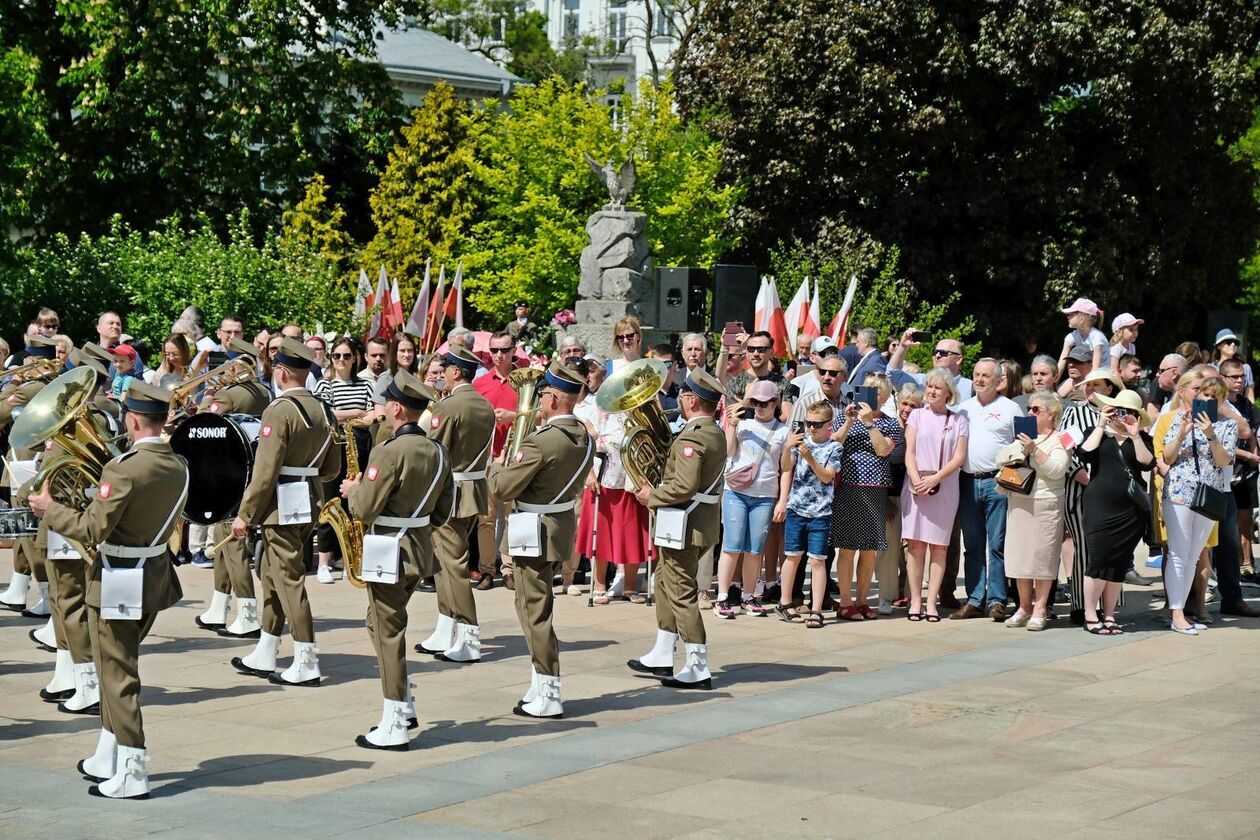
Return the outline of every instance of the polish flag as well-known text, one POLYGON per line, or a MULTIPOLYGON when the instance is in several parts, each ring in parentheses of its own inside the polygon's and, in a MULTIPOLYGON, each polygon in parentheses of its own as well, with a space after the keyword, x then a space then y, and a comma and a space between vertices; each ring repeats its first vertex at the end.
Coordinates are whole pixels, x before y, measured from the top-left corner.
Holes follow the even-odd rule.
POLYGON ((453 319, 455 327, 463 328, 462 273, 462 259, 457 265, 455 276, 452 282, 451 290, 446 303, 445 310, 446 317, 453 319))
POLYGON ((364 269, 361 269, 355 299, 353 314, 354 319, 365 318, 374 304, 372 287, 364 269))
POLYGON ((387 309, 389 292, 385 270, 382 264, 374 295, 369 299, 368 304, 373 311, 370 325, 365 336, 365 341, 380 334, 382 326, 382 315, 387 309))
POLYGON ((430 261, 426 259, 425 273, 419 290, 418 296, 405 325, 404 331, 418 338, 423 339, 426 333, 428 308, 429 308, 430 261))
POLYGON ((815 280, 813 296, 805 317, 801 323, 800 333, 812 340, 820 336, 821 332, 821 323, 819 301, 818 281, 815 280))
POLYGON ((769 331, 773 339, 773 353, 775 357, 784 357, 787 353, 787 329, 774 278, 764 278, 755 309, 755 329, 769 331))
POLYGON ((445 288, 444 265, 439 267, 439 276, 428 314, 428 327, 425 334, 426 338, 424 352, 433 352, 440 345, 441 337, 441 328, 444 311, 444 294, 445 288))
POLYGON ((828 333, 840 348, 845 345, 849 320, 857 285, 857 278, 855 274, 851 279, 841 306, 828 329, 828 333))
POLYGON ((799 333, 808 318, 809 298, 809 280, 805 277, 785 312, 785 324, 788 338, 793 348, 799 333))
POLYGON ((388 277, 385 268, 381 264, 377 285, 380 308, 380 318, 377 330, 373 332, 373 336, 389 333, 391 320, 394 309, 394 305, 388 277))
POLYGON ((404 318, 401 293, 399 288, 397 277, 394 277, 392 282, 388 324, 386 331, 391 336, 404 324, 404 318))

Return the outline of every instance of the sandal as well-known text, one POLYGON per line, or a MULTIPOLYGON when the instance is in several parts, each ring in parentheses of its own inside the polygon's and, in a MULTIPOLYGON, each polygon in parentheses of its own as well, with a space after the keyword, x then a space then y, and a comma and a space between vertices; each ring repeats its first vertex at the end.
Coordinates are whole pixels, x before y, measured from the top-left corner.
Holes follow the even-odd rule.
POLYGON ((909 621, 919 622, 924 620, 926 616, 926 612, 921 611, 917 613, 908 613, 906 617, 909 621))
POLYGON ((819 629, 823 627, 825 622, 823 614, 817 611, 810 611, 805 620, 805 627, 812 629, 819 629))
POLYGON ((637 592, 629 592, 625 594, 625 600, 633 604, 641 605, 646 604, 646 597, 642 594, 636 591, 637 592))
POLYGON ((1103 624, 1104 628, 1110 631, 1110 635, 1121 635, 1125 633, 1121 625, 1113 617, 1107 618, 1106 616, 1103 620, 1103 624))
POLYGON ((1083 626, 1085 631, 1093 635, 1112 635, 1111 631, 1106 625, 1104 621, 1087 622, 1083 626))
POLYGON ((926 614, 924 620, 930 623, 937 623, 941 621, 941 616, 938 614, 926 614))
POLYGON ((783 623, 800 624, 804 622, 803 617, 790 605, 778 604, 773 609, 783 623))
POLYGON ((862 604, 857 606, 864 620, 874 620, 878 618, 878 612, 868 604, 862 604))
POLYGON ((847 606, 841 607, 837 610, 837 620, 856 621, 866 620, 859 607, 851 604, 847 606))
POLYGON ((607 605, 610 603, 611 599, 607 591, 593 593, 592 602, 597 605, 607 605))

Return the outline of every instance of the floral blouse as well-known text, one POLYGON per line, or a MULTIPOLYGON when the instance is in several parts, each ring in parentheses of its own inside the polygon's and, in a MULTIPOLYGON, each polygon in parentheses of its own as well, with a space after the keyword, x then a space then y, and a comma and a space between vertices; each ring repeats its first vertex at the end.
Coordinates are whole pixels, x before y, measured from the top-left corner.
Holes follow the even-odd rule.
MULTIPOLYGON (((1193 428, 1183 441, 1176 461, 1171 467, 1163 483, 1163 498, 1178 504, 1187 505, 1192 503, 1198 484, 1202 482, 1224 493, 1230 491, 1231 466, 1219 468, 1213 459, 1207 438, 1199 429, 1193 428), (1196 446, 1198 457, 1197 469, 1194 457, 1196 446)), ((1227 452, 1234 452, 1238 440, 1238 428, 1235 420, 1219 420, 1213 424, 1213 432, 1227 452)), ((1172 421, 1163 439, 1165 450, 1176 440, 1182 418, 1178 415, 1172 421)))

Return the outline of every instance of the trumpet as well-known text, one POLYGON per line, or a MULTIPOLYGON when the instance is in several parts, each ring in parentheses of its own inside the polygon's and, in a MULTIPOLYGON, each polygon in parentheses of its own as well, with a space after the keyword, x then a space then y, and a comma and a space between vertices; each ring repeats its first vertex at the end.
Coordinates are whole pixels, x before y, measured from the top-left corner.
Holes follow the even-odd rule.
POLYGON ((0 376, 10 380, 20 378, 23 382, 51 380, 57 376, 64 364, 54 359, 39 358, 15 368, 0 372, 0 376))
POLYGON ((172 406, 176 421, 195 412, 197 391, 203 386, 218 391, 231 385, 244 384, 256 381, 256 375, 252 361, 246 357, 239 357, 205 373, 186 380, 172 389, 172 406))
POLYGON ((508 373, 508 382, 518 393, 516 416, 510 429, 505 445, 505 463, 511 463, 519 449, 523 440, 534 428, 539 399, 537 382, 543 377, 544 372, 534 368, 521 368, 508 373))

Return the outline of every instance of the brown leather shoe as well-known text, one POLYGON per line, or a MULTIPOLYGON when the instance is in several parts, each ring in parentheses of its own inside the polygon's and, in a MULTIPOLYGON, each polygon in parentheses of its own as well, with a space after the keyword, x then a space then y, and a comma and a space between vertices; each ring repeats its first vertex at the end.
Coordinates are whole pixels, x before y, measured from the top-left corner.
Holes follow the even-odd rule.
POLYGON ((1239 600, 1235 602, 1221 603, 1220 614, 1225 615, 1252 618, 1260 617, 1260 611, 1252 607, 1243 600, 1239 600))
POLYGON ((487 575, 481 575, 480 580, 476 582, 475 589, 481 591, 486 591, 492 589, 494 585, 494 580, 492 575, 485 574, 487 575))
POLYGON ((503 585, 506 589, 514 591, 515 589, 514 577, 511 573, 503 574, 502 582, 503 580, 503 585))
POLYGON ((1000 603, 995 602, 990 605, 987 613, 989 617, 995 621, 1004 621, 1007 617, 1007 612, 1004 605, 1000 603))
POLYGON ((963 620, 983 617, 986 614, 978 607, 968 602, 962 606, 962 608, 948 615, 950 620, 963 620))

